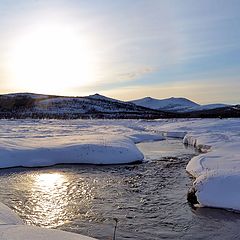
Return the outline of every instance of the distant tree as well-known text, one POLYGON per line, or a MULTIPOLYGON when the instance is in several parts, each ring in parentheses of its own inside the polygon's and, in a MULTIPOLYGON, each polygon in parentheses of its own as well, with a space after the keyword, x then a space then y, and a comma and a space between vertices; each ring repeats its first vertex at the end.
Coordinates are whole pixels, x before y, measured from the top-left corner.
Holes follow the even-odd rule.
POLYGON ((29 96, 23 95, 24 96, 19 95, 21 96, 16 96, 14 99, 14 103, 13 107, 16 109, 23 108, 32 108, 35 104, 35 102, 33 98, 29 96))

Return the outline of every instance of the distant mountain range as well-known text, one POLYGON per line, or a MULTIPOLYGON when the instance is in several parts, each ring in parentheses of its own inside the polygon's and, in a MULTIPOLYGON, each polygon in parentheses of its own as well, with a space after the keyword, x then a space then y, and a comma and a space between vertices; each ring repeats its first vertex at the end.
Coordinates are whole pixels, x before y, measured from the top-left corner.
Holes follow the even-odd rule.
POLYGON ((167 111, 176 112, 188 112, 206 110, 221 108, 226 107, 229 105, 223 104, 218 104, 200 105, 188 99, 184 98, 175 98, 173 97, 165 99, 155 99, 150 97, 146 97, 141 99, 130 101, 133 103, 139 106, 141 106, 157 110, 167 111))
POLYGON ((221 104, 200 105, 185 98, 170 98, 161 100, 148 97, 128 102, 126 102, 96 94, 84 97, 68 97, 62 96, 27 93, 16 93, 14 94, 10 94, 0 95, 0 118, 47 118, 66 119, 89 118, 109 118, 113 119, 126 118, 138 118, 145 119, 168 118, 195 117, 240 117, 240 105, 232 106, 221 104))

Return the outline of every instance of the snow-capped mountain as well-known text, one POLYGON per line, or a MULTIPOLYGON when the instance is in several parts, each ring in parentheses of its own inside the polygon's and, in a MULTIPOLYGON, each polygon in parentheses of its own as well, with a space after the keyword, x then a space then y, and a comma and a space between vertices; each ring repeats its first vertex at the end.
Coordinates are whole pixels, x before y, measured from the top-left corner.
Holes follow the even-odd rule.
POLYGON ((133 103, 139 106, 141 106, 157 110, 167 111, 174 112, 186 112, 197 111, 214 109, 226 107, 229 105, 223 104, 215 104, 201 105, 194 102, 186 98, 175 98, 173 97, 165 99, 155 99, 150 97, 146 97, 141 99, 130 101, 133 103))
POLYGON ((150 97, 146 97, 141 99, 130 101, 133 103, 139 106, 143 106, 149 108, 159 110, 171 111, 173 112, 175 111, 180 112, 188 110, 188 109, 200 106, 200 105, 196 103, 185 98, 175 98, 173 97, 165 99, 155 99, 150 97))

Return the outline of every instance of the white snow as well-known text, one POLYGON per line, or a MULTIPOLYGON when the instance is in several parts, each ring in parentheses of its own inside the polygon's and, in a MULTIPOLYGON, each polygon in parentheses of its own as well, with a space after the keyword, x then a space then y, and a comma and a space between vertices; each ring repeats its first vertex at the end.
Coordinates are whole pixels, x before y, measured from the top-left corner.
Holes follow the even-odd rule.
POLYGON ((191 159, 186 168, 187 171, 196 178, 194 184, 198 200, 201 206, 226 208, 240 211, 240 195, 239 191, 240 187, 240 119, 208 119, 190 120, 177 120, 163 124, 157 129, 169 133, 177 131, 188 132, 183 139, 183 143, 196 147, 203 153, 191 159))
POLYGON ((135 144, 143 141, 162 140, 163 138, 159 133, 146 133, 143 127, 136 128, 137 124, 131 124, 131 121, 106 121, 102 120, 97 121, 85 120, 60 121, 48 120, 44 121, 34 120, 18 120, 14 121, 0 120, 0 168, 13 167, 19 166, 28 167, 47 166, 64 163, 101 164, 124 164, 143 160, 144 156, 138 149, 135 144))
POLYGON ((202 206, 219 207, 240 210, 240 198, 236 192, 239 188, 237 178, 240 178, 240 119, 171 119, 167 120, 156 120, 152 121, 136 120, 66 120, 62 121, 58 120, 18 120, 14 121, 4 120, 0 121, 0 167, 19 166, 45 166, 60 163, 81 163, 104 164, 115 164, 126 163, 143 160, 144 156, 137 148, 135 143, 146 141, 161 140, 165 137, 175 137, 182 138, 184 144, 191 145, 199 149, 202 153, 192 159, 187 166, 187 171, 196 178, 195 185, 199 202, 202 206), (233 202, 232 195, 239 204, 233 202), (215 191, 211 190, 216 187, 215 191))
POLYGON ((138 161, 142 161, 144 157, 142 153, 137 148, 134 143, 130 139, 122 137, 97 135, 89 136, 78 136, 70 136, 35 138, 23 138, 1 139, 0 152, 0 167, 3 168, 20 166, 27 167, 47 166, 64 163, 73 163, 96 164, 123 164, 138 161))
POLYGON ((240 206, 239 202, 240 198, 240 170, 227 170, 209 171, 203 174, 195 180, 194 186, 197 190, 196 195, 199 202, 204 206, 222 208, 230 209, 235 210, 240 210, 240 206))
POLYGON ((58 230, 39 228, 39 227, 23 225, 0 225, 0 233, 1 239, 8 240, 24 240, 28 239, 37 240, 45 240, 47 239, 54 240, 95 240, 97 239, 77 234, 71 233, 58 230))
POLYGON ((9 208, 5 205, 1 203, 0 204, 0 239, 9 240, 25 240, 25 239, 44 240, 48 239, 55 240, 60 240, 58 239, 65 240, 94 240, 94 238, 87 237, 79 234, 70 233, 62 231, 57 230, 53 230, 42 228, 31 226, 24 225, 21 219, 9 208))
POLYGON ((0 203, 0 226, 3 225, 12 225, 23 224, 23 222, 12 210, 2 203, 0 203))

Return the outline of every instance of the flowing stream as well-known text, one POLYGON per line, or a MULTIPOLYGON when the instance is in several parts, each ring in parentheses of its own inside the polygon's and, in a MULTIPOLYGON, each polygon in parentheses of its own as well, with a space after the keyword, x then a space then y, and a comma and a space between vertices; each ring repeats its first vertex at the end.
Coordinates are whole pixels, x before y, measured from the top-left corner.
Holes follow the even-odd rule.
POLYGON ((139 164, 108 166, 74 165, 61 165, 52 167, 31 169, 19 168, 0 170, 0 200, 14 210, 28 224, 64 230, 83 234, 105 240, 112 239, 115 222, 114 218, 118 220, 116 240, 131 239, 147 240, 170 239, 239 239, 240 214, 229 212, 224 210, 203 208, 203 209, 192 209, 187 202, 186 197, 188 189, 192 184, 193 179, 186 173, 185 168, 188 162, 196 153, 194 149, 184 147, 180 140, 169 139, 163 141, 142 143, 138 144, 139 149, 145 154, 146 162, 139 164))

